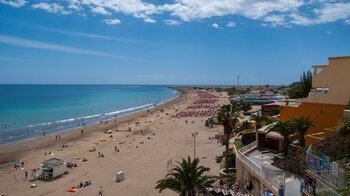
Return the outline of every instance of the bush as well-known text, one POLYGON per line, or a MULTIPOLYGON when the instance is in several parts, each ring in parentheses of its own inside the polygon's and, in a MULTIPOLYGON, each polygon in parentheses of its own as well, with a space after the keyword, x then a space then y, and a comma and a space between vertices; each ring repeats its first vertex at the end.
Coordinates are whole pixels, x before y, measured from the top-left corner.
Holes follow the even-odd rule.
POLYGON ((245 145, 249 144, 255 141, 256 139, 256 133, 251 131, 250 132, 246 131, 242 133, 242 144, 245 145))
POLYGON ((219 155, 221 156, 217 156, 216 158, 216 162, 219 163, 222 161, 223 157, 224 156, 219 155))
POLYGON ((243 123, 242 121, 242 124, 239 128, 240 131, 242 131, 253 128, 252 125, 252 123, 248 121, 244 121, 243 123))
POLYGON ((236 160, 235 157, 235 153, 230 153, 228 157, 228 167, 233 167, 234 168, 236 164, 235 165, 236 160))

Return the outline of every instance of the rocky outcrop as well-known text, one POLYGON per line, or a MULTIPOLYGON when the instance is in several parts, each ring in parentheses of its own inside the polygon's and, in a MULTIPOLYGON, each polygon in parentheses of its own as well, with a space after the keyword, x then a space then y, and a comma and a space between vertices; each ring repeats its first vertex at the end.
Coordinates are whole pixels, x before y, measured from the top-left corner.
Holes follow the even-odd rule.
POLYGON ((346 126, 345 127, 343 123, 341 123, 336 126, 336 133, 329 137, 319 142, 312 145, 312 149, 320 153, 330 156, 337 156, 346 157, 350 158, 350 127, 346 126))
POLYGON ((295 145, 291 144, 289 147, 289 152, 288 156, 284 157, 277 155, 274 156, 272 165, 273 165, 283 170, 285 170, 290 172, 294 174, 302 176, 304 173, 305 153, 305 149, 302 147, 295 145))

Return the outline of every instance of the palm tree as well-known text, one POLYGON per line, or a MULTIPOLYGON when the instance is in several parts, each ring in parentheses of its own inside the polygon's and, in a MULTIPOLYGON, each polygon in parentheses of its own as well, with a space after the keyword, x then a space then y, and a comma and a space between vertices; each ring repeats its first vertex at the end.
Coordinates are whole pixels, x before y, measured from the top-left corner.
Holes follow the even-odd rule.
POLYGON ((201 166, 198 166, 199 160, 200 159, 196 158, 191 163, 191 159, 192 158, 188 157, 187 161, 183 158, 181 163, 177 162, 179 165, 172 169, 170 171, 165 177, 157 182, 155 188, 161 192, 166 189, 170 189, 178 193, 182 196, 194 196, 200 192, 205 192, 207 187, 212 187, 212 184, 216 181, 216 177, 212 176, 204 175, 204 173, 209 172, 210 168, 205 167, 201 166))
POLYGON ((219 124, 223 125, 224 129, 225 141, 226 148, 225 159, 225 167, 227 173, 228 171, 228 160, 229 140, 231 138, 229 138, 232 132, 233 127, 235 126, 238 121, 236 109, 235 105, 234 105, 227 104, 220 107, 217 115, 217 119, 219 123, 219 124))
POLYGON ((301 116, 301 117, 292 119, 292 123, 293 123, 295 127, 297 132, 299 133, 301 137, 300 142, 302 147, 305 147, 305 135, 310 127, 314 127, 313 121, 311 121, 309 117, 308 117, 301 116))
POLYGON ((260 116, 258 113, 257 115, 253 114, 252 116, 251 114, 250 120, 254 120, 256 123, 256 130, 260 129, 261 127, 261 123, 264 121, 266 121, 267 117, 263 116, 260 116))
POLYGON ((283 149, 284 151, 284 155, 287 156, 288 154, 288 150, 290 142, 290 140, 289 136, 295 133, 294 131, 295 129, 290 121, 290 120, 286 121, 277 121, 277 123, 273 125, 268 128, 268 133, 272 131, 273 131, 277 132, 283 136, 284 140, 284 145, 283 149))

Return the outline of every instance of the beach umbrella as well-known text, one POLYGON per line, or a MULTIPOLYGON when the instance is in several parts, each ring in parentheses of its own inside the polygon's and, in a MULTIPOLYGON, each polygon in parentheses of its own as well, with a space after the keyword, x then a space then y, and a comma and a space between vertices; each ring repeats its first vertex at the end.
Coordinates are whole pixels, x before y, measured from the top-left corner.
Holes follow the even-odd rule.
POLYGON ((31 170, 35 172, 41 169, 39 168, 32 168, 31 170))
POLYGON ((10 162, 19 162, 17 160, 13 160, 10 162))

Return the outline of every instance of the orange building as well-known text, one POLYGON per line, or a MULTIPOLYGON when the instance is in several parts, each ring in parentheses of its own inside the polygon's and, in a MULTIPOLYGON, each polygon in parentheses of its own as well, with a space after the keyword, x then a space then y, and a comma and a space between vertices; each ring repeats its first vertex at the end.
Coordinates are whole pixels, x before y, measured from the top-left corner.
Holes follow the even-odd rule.
POLYGON ((298 106, 282 106, 280 113, 281 120, 284 121, 289 120, 294 117, 298 117, 302 116, 309 117, 314 123, 315 127, 310 128, 307 134, 312 134, 322 132, 327 128, 335 126, 338 120, 343 120, 343 114, 350 99, 350 56, 343 57, 329 57, 329 64, 325 65, 318 65, 312 66, 314 69, 312 80, 312 90, 307 98, 298 106))

